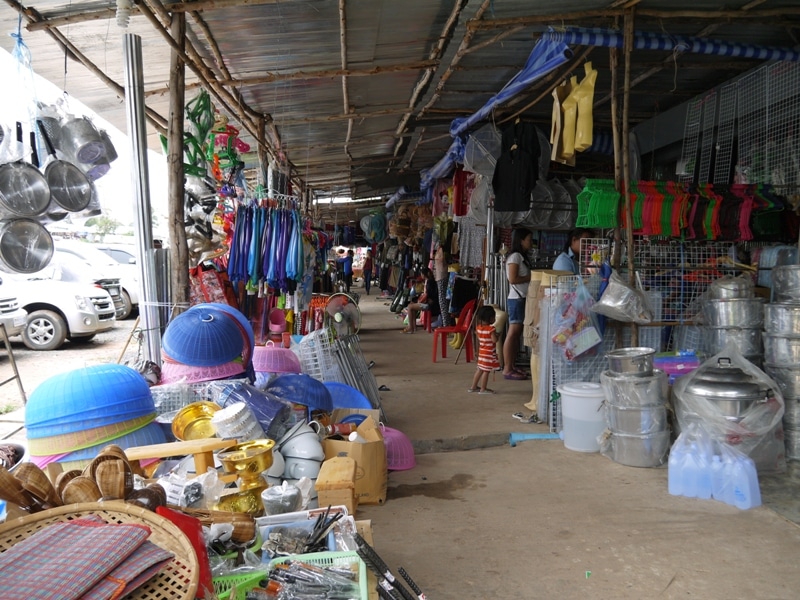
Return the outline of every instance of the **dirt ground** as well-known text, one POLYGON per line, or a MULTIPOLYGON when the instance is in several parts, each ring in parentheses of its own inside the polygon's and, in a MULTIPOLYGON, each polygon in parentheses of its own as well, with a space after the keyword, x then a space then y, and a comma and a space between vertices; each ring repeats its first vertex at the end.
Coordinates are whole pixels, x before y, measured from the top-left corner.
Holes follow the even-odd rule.
MULTIPOLYGON (((510 417, 531 399, 530 383, 494 378, 490 383, 496 396, 466 394, 475 366, 452 353, 433 364, 431 356, 432 336, 424 331, 403 336, 400 322, 375 295, 361 297, 364 324, 360 336, 365 359, 376 361, 372 371, 379 384, 387 386, 380 399, 389 425, 406 433, 417 448, 416 468, 388 474, 388 500, 381 506, 358 506, 357 519, 371 519, 376 550, 394 573, 403 566, 430 600, 550 598, 568 599, 796 599, 800 588, 800 530, 791 519, 800 521, 794 471, 761 479, 765 506, 745 511, 714 501, 669 496, 666 468, 640 469, 619 465, 604 456, 568 451, 559 440, 529 440, 510 447, 509 433, 548 433, 547 425, 524 424, 510 417)), ((69 349, 19 360, 26 390, 56 371, 116 359, 133 323, 125 320, 112 335, 104 334, 79 353, 69 349)), ((0 404, 15 395, 12 384, 3 387, 0 404)))

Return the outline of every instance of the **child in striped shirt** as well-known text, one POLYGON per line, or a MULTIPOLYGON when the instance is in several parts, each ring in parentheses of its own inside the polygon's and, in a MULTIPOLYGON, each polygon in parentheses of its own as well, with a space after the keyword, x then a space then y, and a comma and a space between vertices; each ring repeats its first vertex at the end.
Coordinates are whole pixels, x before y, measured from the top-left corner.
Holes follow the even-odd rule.
POLYGON ((494 390, 487 387, 490 372, 497 370, 500 366, 496 350, 498 335, 493 325, 496 315, 494 308, 490 306, 483 306, 476 312, 476 330, 478 341, 478 349, 477 368, 473 378, 472 386, 466 391, 471 392, 478 391, 479 394, 495 394, 494 390))

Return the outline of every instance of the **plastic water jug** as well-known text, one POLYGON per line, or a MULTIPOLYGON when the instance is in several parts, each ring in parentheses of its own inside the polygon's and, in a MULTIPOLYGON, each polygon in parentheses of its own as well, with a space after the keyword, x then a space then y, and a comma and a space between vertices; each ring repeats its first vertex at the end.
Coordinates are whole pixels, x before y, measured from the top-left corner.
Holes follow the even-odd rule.
POLYGON ((731 468, 733 463, 729 460, 724 460, 718 455, 714 455, 712 459, 711 471, 712 485, 712 498, 721 502, 732 504, 732 499, 731 468))
POLYGON ((682 471, 686 453, 684 446, 675 443, 670 453, 668 463, 668 490, 669 494, 677 496, 684 495, 683 482, 683 475, 682 471))
POLYGON ((761 499, 760 490, 757 473, 753 460, 746 456, 739 456, 736 461, 732 463, 733 498, 733 504, 740 509, 747 509, 761 505, 761 499))
POLYGON ((689 452, 685 455, 681 471, 682 475, 683 494, 688 497, 695 497, 703 499, 711 499, 711 469, 710 458, 702 452, 698 444, 692 443, 690 447, 689 452))

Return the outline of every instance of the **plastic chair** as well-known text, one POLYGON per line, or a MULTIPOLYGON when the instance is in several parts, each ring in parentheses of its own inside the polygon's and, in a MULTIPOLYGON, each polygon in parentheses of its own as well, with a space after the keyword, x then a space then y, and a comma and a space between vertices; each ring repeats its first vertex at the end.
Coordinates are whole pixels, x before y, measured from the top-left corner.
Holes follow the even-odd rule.
POLYGON ((475 310, 476 300, 470 300, 465 304, 460 313, 455 326, 439 327, 432 332, 434 336, 433 341, 432 356, 434 364, 437 359, 437 345, 441 345, 442 358, 447 358, 447 338, 449 334, 463 334, 466 353, 466 361, 471 362, 474 355, 474 350, 473 337, 469 331, 469 327, 475 310))
POLYGON ((432 331, 431 326, 432 324, 431 313, 428 309, 427 311, 422 311, 422 324, 425 330, 429 333, 432 331))

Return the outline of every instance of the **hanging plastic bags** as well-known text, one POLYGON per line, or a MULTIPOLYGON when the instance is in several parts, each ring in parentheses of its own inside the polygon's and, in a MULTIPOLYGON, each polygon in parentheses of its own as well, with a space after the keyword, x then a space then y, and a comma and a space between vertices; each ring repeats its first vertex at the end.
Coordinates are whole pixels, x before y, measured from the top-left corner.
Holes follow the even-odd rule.
POLYGON ((591 293, 580 278, 575 291, 565 294, 560 305, 554 314, 552 327, 553 335, 552 340, 559 348, 566 360, 571 361, 593 348, 602 342, 595 315, 591 310, 594 303, 591 293))
POLYGON ((629 286, 616 271, 612 270, 608 283, 598 302, 592 307, 592 311, 618 321, 625 322, 632 322, 640 324, 647 324, 653 322, 653 312, 643 291, 629 286))

